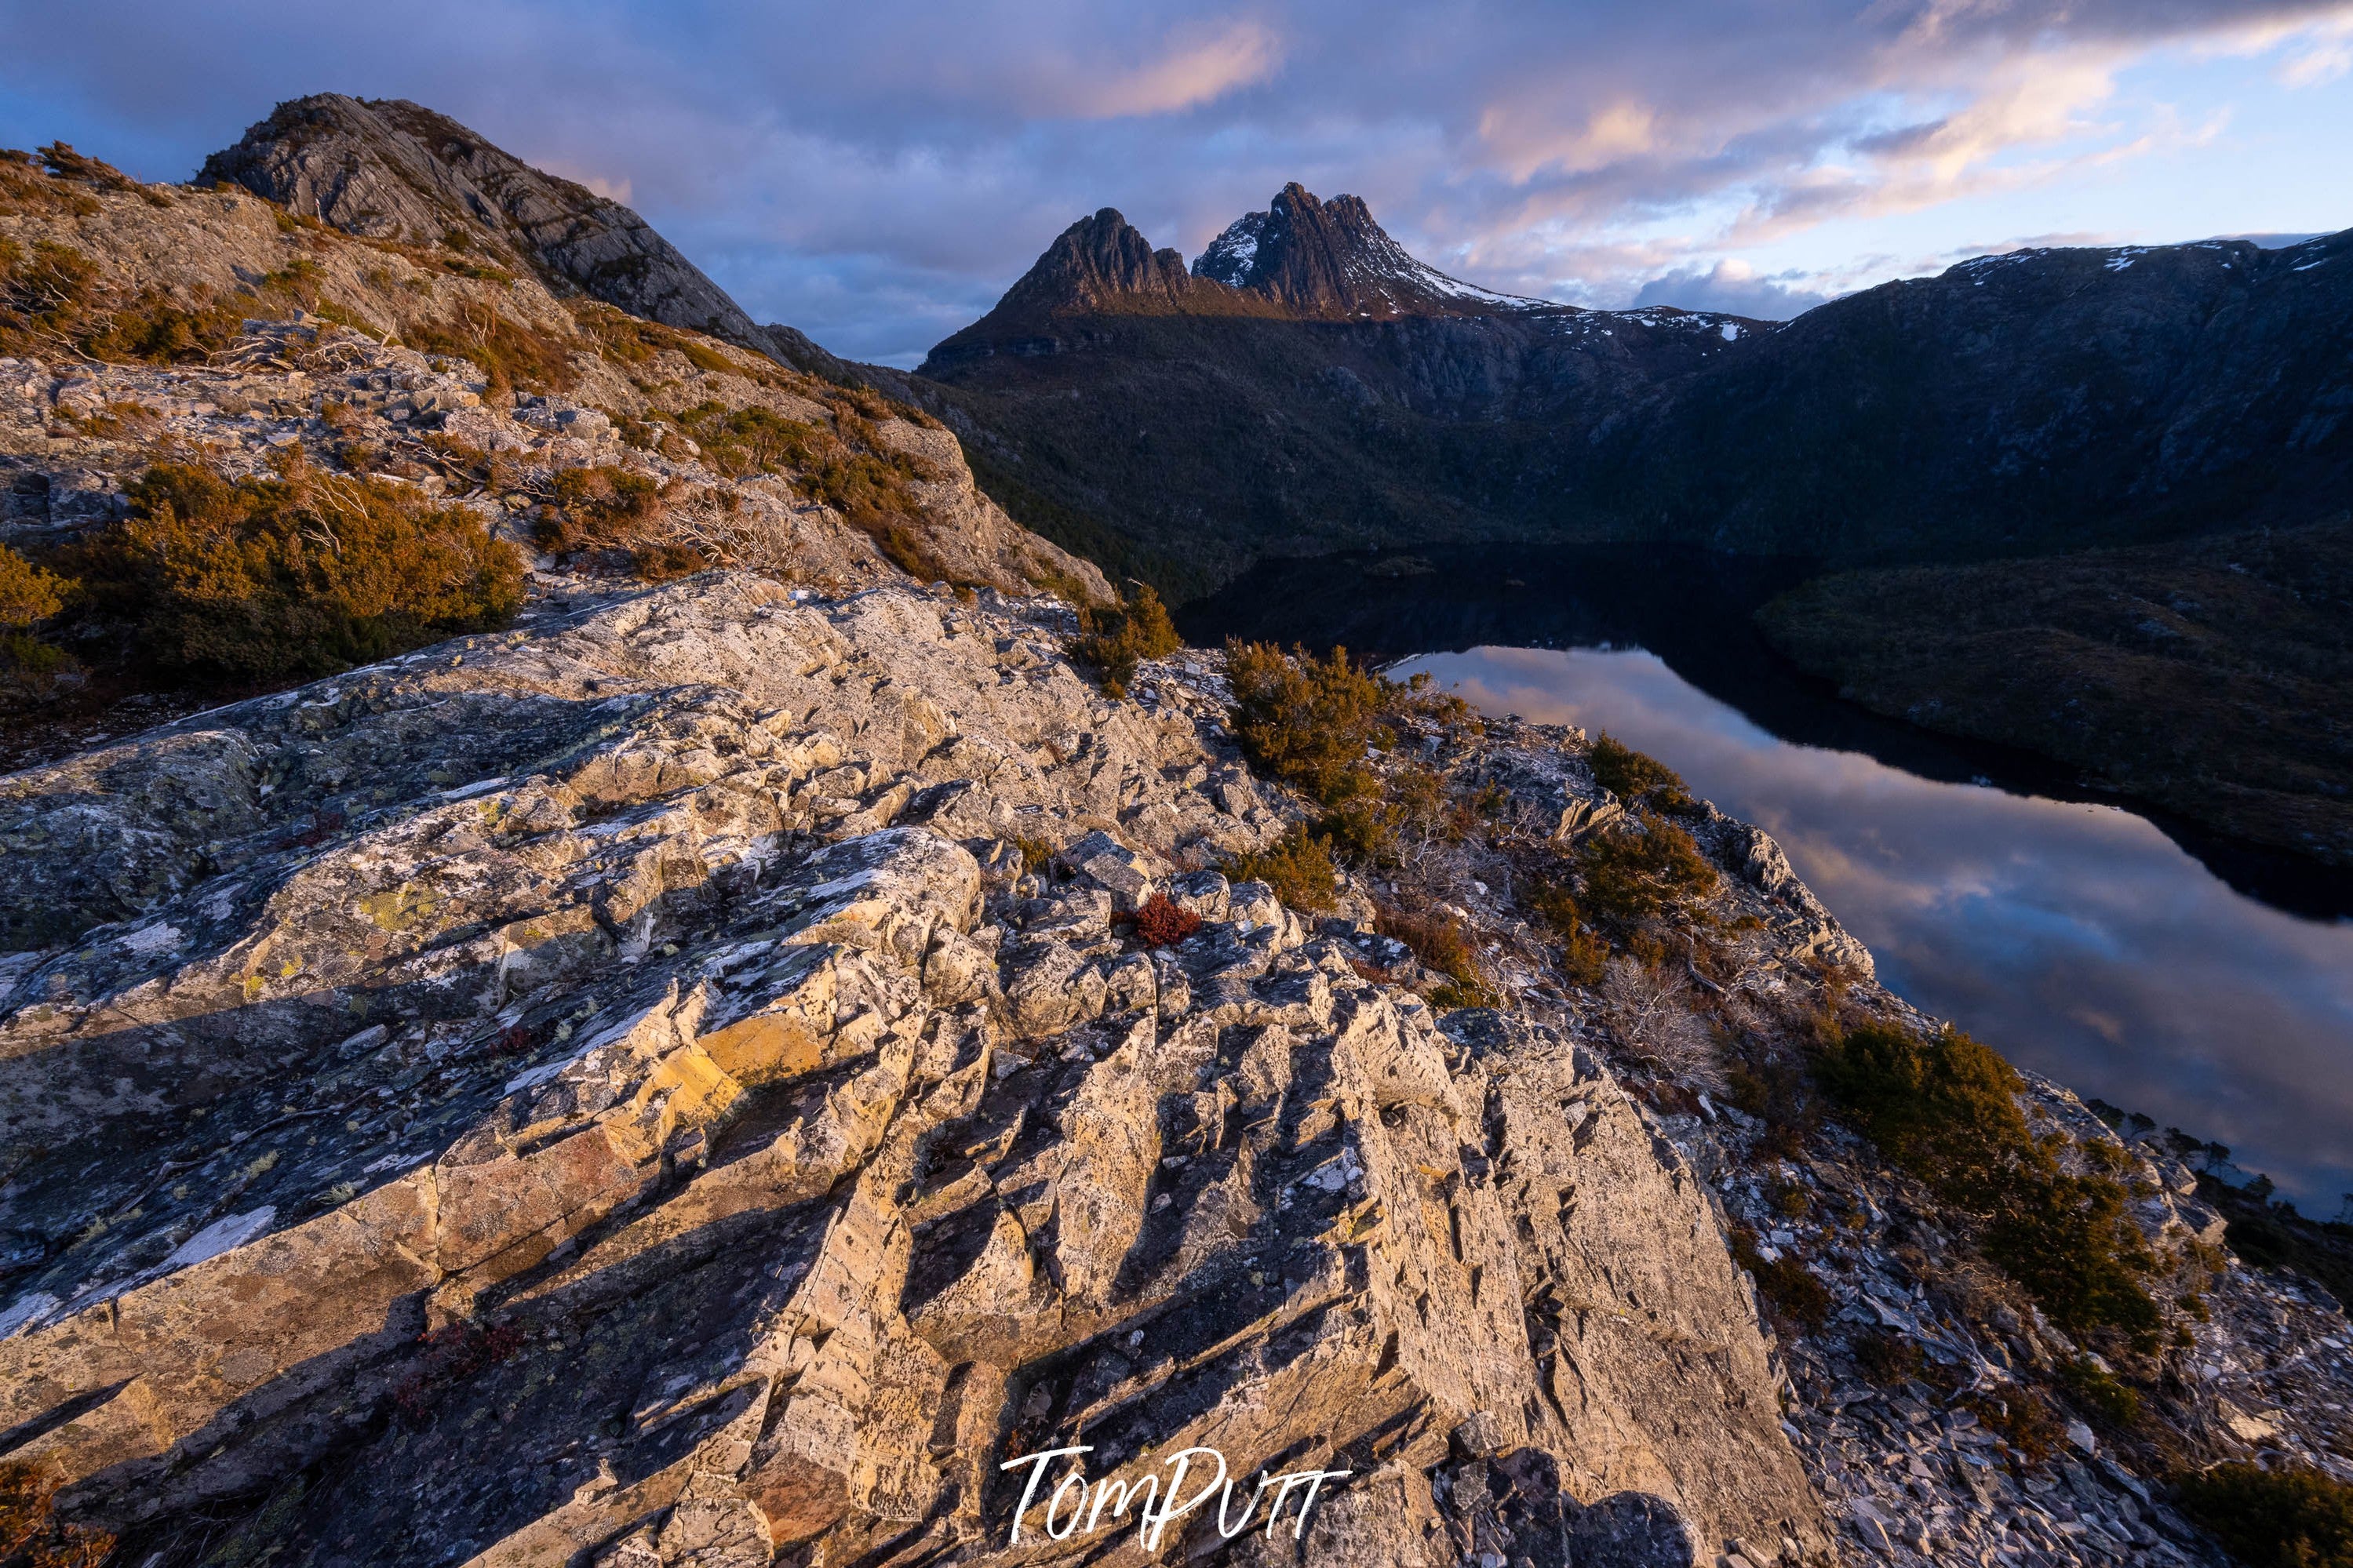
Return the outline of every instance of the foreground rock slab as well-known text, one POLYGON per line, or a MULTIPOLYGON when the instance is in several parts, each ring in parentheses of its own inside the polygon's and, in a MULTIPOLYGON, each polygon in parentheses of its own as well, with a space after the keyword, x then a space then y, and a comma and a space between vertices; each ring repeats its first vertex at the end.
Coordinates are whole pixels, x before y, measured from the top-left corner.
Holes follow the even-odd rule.
POLYGON ((1366 964, 1345 921, 1313 923, 1214 864, 1281 827, 1206 714, 1103 701, 1022 604, 888 589, 829 602, 724 575, 599 601, 213 713, 1 782, 0 1114, 6 1131, 0 1409, 7 1457, 62 1471, 69 1515, 119 1531, 142 1562, 752 1563, 1143 1558, 1143 1531, 1103 1494, 1192 1447, 1220 1453, 1260 1525, 1221 1543, 1214 1506, 1169 1519, 1161 1549, 1250 1562, 1645 1563, 1741 1539, 1766 1561, 1828 1560, 1824 1515, 1782 1423, 1773 1353, 1706 1187, 1585 1045, 1525 1014, 1430 1008, 1366 964), (1100 1528, 1052 1533, 1007 1462, 1079 1447, 1100 1528), (1163 892, 1205 921, 1179 948, 1145 950, 1122 915, 1163 892), (1304 1524, 1268 1529, 1258 1476, 1332 1471, 1304 1524))

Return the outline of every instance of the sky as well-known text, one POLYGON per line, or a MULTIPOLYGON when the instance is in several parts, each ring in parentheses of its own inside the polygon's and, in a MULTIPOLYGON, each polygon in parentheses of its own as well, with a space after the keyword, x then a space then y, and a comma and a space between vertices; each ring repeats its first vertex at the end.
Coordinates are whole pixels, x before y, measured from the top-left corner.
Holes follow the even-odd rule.
POLYGON ((632 205, 761 320, 795 324, 837 353, 901 366, 984 311, 1070 221, 1107 205, 1187 256, 1294 178, 1323 196, 1353 192, 1422 259, 1484 287, 1596 307, 1672 304, 1784 318, 1841 293, 2017 245, 2154 243, 2237 234, 2311 234, 2353 225, 2353 0, 1602 0, 1578 5, 1448 0, 1134 0, 1116 7, 1060 0, 798 4, 798 0, 406 0, 399 5, 297 5, 282 0, 0 0, 0 146, 67 141, 149 180, 183 179, 281 100, 323 90, 415 100, 459 120, 520 157, 632 205))

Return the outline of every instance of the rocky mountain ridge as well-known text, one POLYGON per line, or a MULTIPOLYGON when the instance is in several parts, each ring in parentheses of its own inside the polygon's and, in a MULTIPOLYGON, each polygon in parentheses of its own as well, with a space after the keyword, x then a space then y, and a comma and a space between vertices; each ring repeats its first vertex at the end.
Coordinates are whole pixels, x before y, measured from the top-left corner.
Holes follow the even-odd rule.
POLYGON ((821 375, 839 363, 793 328, 757 325, 737 303, 628 206, 516 159, 449 118, 405 100, 364 100, 339 94, 320 94, 282 102, 232 145, 206 157, 196 184, 231 183, 291 212, 366 237, 479 252, 496 262, 537 277, 561 295, 577 292, 663 325, 703 332, 821 375))
MULTIPOLYGON (((0 270, 9 309, 0 316, 0 544, 42 556, 88 542, 125 518, 131 488, 157 461, 193 461, 230 479, 269 476, 297 458, 314 474, 365 476, 464 507, 551 572, 673 571, 725 561, 838 589, 897 575, 899 570, 1017 590, 1053 580, 1080 596, 1111 596, 1097 569, 1018 528, 976 488, 954 436, 913 407, 783 367, 757 353, 629 316, 578 294, 559 300, 532 274, 497 268, 481 251, 350 236, 230 187, 142 187, 101 165, 0 165, 0 270), (49 290, 41 309, 16 310, 34 287, 49 290)), ((96 671, 90 700, 104 697, 121 632, 90 622, 68 637, 96 671)), ((78 732, 52 702, 8 738, 11 759, 78 732)))
POLYGON ((1414 258, 1377 223, 1363 198, 1344 194, 1325 205, 1294 181, 1276 195, 1267 210, 1247 215, 1220 233, 1193 264, 1196 275, 1271 298, 1295 314, 1355 319, 1412 314, 1483 313, 1500 310, 1558 309, 1548 302, 1502 295, 1454 279, 1414 258))
POLYGON ((1178 250, 1155 247, 1115 209, 1106 208, 1066 229, 987 316, 936 345, 917 375, 957 383, 960 372, 998 354, 1033 360, 1088 344, 1118 342, 1124 318, 1244 318, 1273 322, 1398 323, 1445 321, 1486 325, 1540 319, 1539 331, 1596 352, 1622 327, 1635 339, 1665 331, 1719 344, 1776 325, 1712 313, 1665 310, 1606 313, 1494 293, 1449 277, 1413 258, 1378 226, 1362 198, 1344 195, 1325 204, 1294 182, 1275 195, 1266 210, 1245 215, 1221 233, 1187 268, 1178 250))
POLYGON ((886 590, 831 604, 723 578, 582 607, 183 724, 9 781, 11 907, 70 867, 97 894, 11 965, 8 1226, 20 1238, 0 1343, 15 1458, 61 1467, 85 1512, 173 1554, 186 1513, 310 1474, 308 1497, 269 1526, 281 1559, 765 1563, 779 1549, 996 1556, 1006 1507, 992 1458, 1082 1428, 1106 1453, 1211 1440, 1250 1461, 1331 1453, 1359 1479, 1323 1506, 1305 1551, 1415 1555, 1441 1526, 1424 1472, 1466 1420, 1472 1458, 1513 1453, 1535 1507, 1632 1488, 1668 1496, 1685 1529, 1826 1551, 1820 1515, 1778 1422, 1765 1344, 1701 1188, 1653 1140, 1592 1053, 1542 1026, 1499 1017, 1448 1037, 1412 994, 1361 976, 1362 952, 1248 885, 1180 866, 1277 824, 1215 739, 1214 709, 1104 704, 1017 611, 886 590), (1604 1326, 1538 1376, 1519 1313, 1533 1272, 1658 1331, 1604 1326), (1155 952, 1114 923, 1159 892, 1198 918, 1197 938, 1155 952), (449 1465, 480 1413, 495 1413, 501 1465, 449 1465), (1012 839, 1060 841, 1050 878, 1012 839), (1487 1173, 1506 1146, 1525 1174, 1498 1187, 1487 1173), (69 805, 97 778, 118 805, 69 805))
POLYGON ((2268 521, 2303 522, 2343 493, 2348 459, 2344 356, 2353 321, 2342 234, 2270 252, 2245 241, 2010 252, 1835 300, 1786 325, 1674 311, 1596 312, 1412 289, 1356 321, 1336 274, 1355 266, 1388 279, 1418 268, 1364 215, 1288 190, 1269 211, 1240 222, 1196 267, 1196 278, 1303 301, 1307 321, 1237 320, 1229 297, 1163 289, 1149 314, 1054 288, 1044 263, 993 313, 938 345, 917 384, 1025 515, 1082 517, 1137 550, 1171 591, 1188 595, 1220 583, 1256 556, 1471 538, 1657 539, 1848 563, 2029 554, 2268 521), (1310 235, 1259 257, 1260 235, 1310 235))

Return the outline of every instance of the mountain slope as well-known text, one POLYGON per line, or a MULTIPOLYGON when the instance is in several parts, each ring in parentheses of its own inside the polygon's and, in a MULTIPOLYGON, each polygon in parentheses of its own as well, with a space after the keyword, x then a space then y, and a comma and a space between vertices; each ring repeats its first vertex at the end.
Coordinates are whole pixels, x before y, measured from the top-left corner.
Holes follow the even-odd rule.
POLYGON ((1598 500, 1626 526, 1736 549, 1788 551, 1841 560, 1973 558, 2150 539, 2263 520, 2299 521, 2343 502, 2353 463, 2353 231, 2272 252, 2239 240, 2152 247, 2031 250, 1966 261, 1935 279, 1895 282, 1823 306, 1646 400, 1614 429, 1598 500))
POLYGON ((1152 282, 1077 289, 1049 253, 996 311, 939 345, 915 384, 965 437, 987 481, 1024 515, 1083 517, 1155 560, 1169 587, 1214 585, 1261 555, 1457 538, 1659 538, 1846 562, 1979 558, 2163 537, 2267 517, 2299 521, 2353 479, 2353 234, 2268 252, 2244 242, 2011 253, 1835 301, 1786 325, 1677 311, 1595 312, 1472 291, 1412 260, 1350 196, 1324 205, 1294 185, 1221 234, 1178 286, 1174 256, 1127 232, 1095 238, 1153 258, 1152 282))
POLYGON ((1599 422, 1659 382, 1695 370, 1772 325, 1673 309, 1610 314, 1484 294, 1413 261, 1351 196, 1324 205, 1294 185, 1230 229, 1189 273, 1109 208, 1065 231, 988 315, 940 343, 906 388, 957 430, 985 486, 1029 526, 1187 596, 1228 579, 1260 554, 1307 553, 1347 544, 1533 533, 1557 525, 1566 510, 1556 431, 1599 422))
POLYGON ((1442 314, 1482 314, 1514 309, 1554 309, 1547 302, 1501 295, 1456 280, 1417 260, 1382 229, 1361 197, 1343 194, 1326 205, 1293 181, 1278 193, 1266 211, 1248 214, 1223 231, 1194 263, 1195 275, 1271 300, 1294 314, 1342 319, 1442 314))
POLYGON ((319 94, 281 103, 235 144, 206 158, 198 183, 231 182, 298 214, 370 238, 478 252, 498 264, 537 276, 561 294, 580 292, 652 321, 708 333, 807 369, 790 340, 780 342, 628 207, 521 162, 455 121, 409 101, 319 94))

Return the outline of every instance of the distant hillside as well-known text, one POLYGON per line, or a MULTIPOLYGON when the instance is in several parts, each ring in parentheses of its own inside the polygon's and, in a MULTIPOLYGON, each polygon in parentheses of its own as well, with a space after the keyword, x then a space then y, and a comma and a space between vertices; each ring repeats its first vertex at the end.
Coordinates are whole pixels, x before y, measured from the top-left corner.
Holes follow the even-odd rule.
POLYGON ((1803 553, 1840 563, 1983 558, 2170 537, 2262 518, 2297 521, 2347 487, 2353 405, 2353 234, 2268 252, 2249 242, 2017 252, 1850 296, 1785 325, 1666 310, 1604 313, 1491 294, 1448 279, 1406 255, 1353 196, 1324 204, 1294 185, 1221 235, 1188 269, 1108 210, 1071 227, 988 315, 935 348, 912 388, 960 430, 990 489, 1018 514, 1071 543, 1092 531, 1180 595, 1204 591, 1261 556, 1451 538, 1671 539, 1741 552, 1803 553))
POLYGON ((1674 310, 1599 312, 1481 291, 1413 260, 1352 196, 1324 204, 1294 184, 1227 230, 1189 269, 1108 209, 1071 226, 987 316, 937 345, 907 390, 956 427, 990 492, 1032 527, 1186 597, 1209 589, 1259 557, 1399 541, 1528 535, 1563 527, 1572 510, 1561 488, 1560 431, 1599 426, 1654 385, 1700 369, 1776 324, 1674 310))

